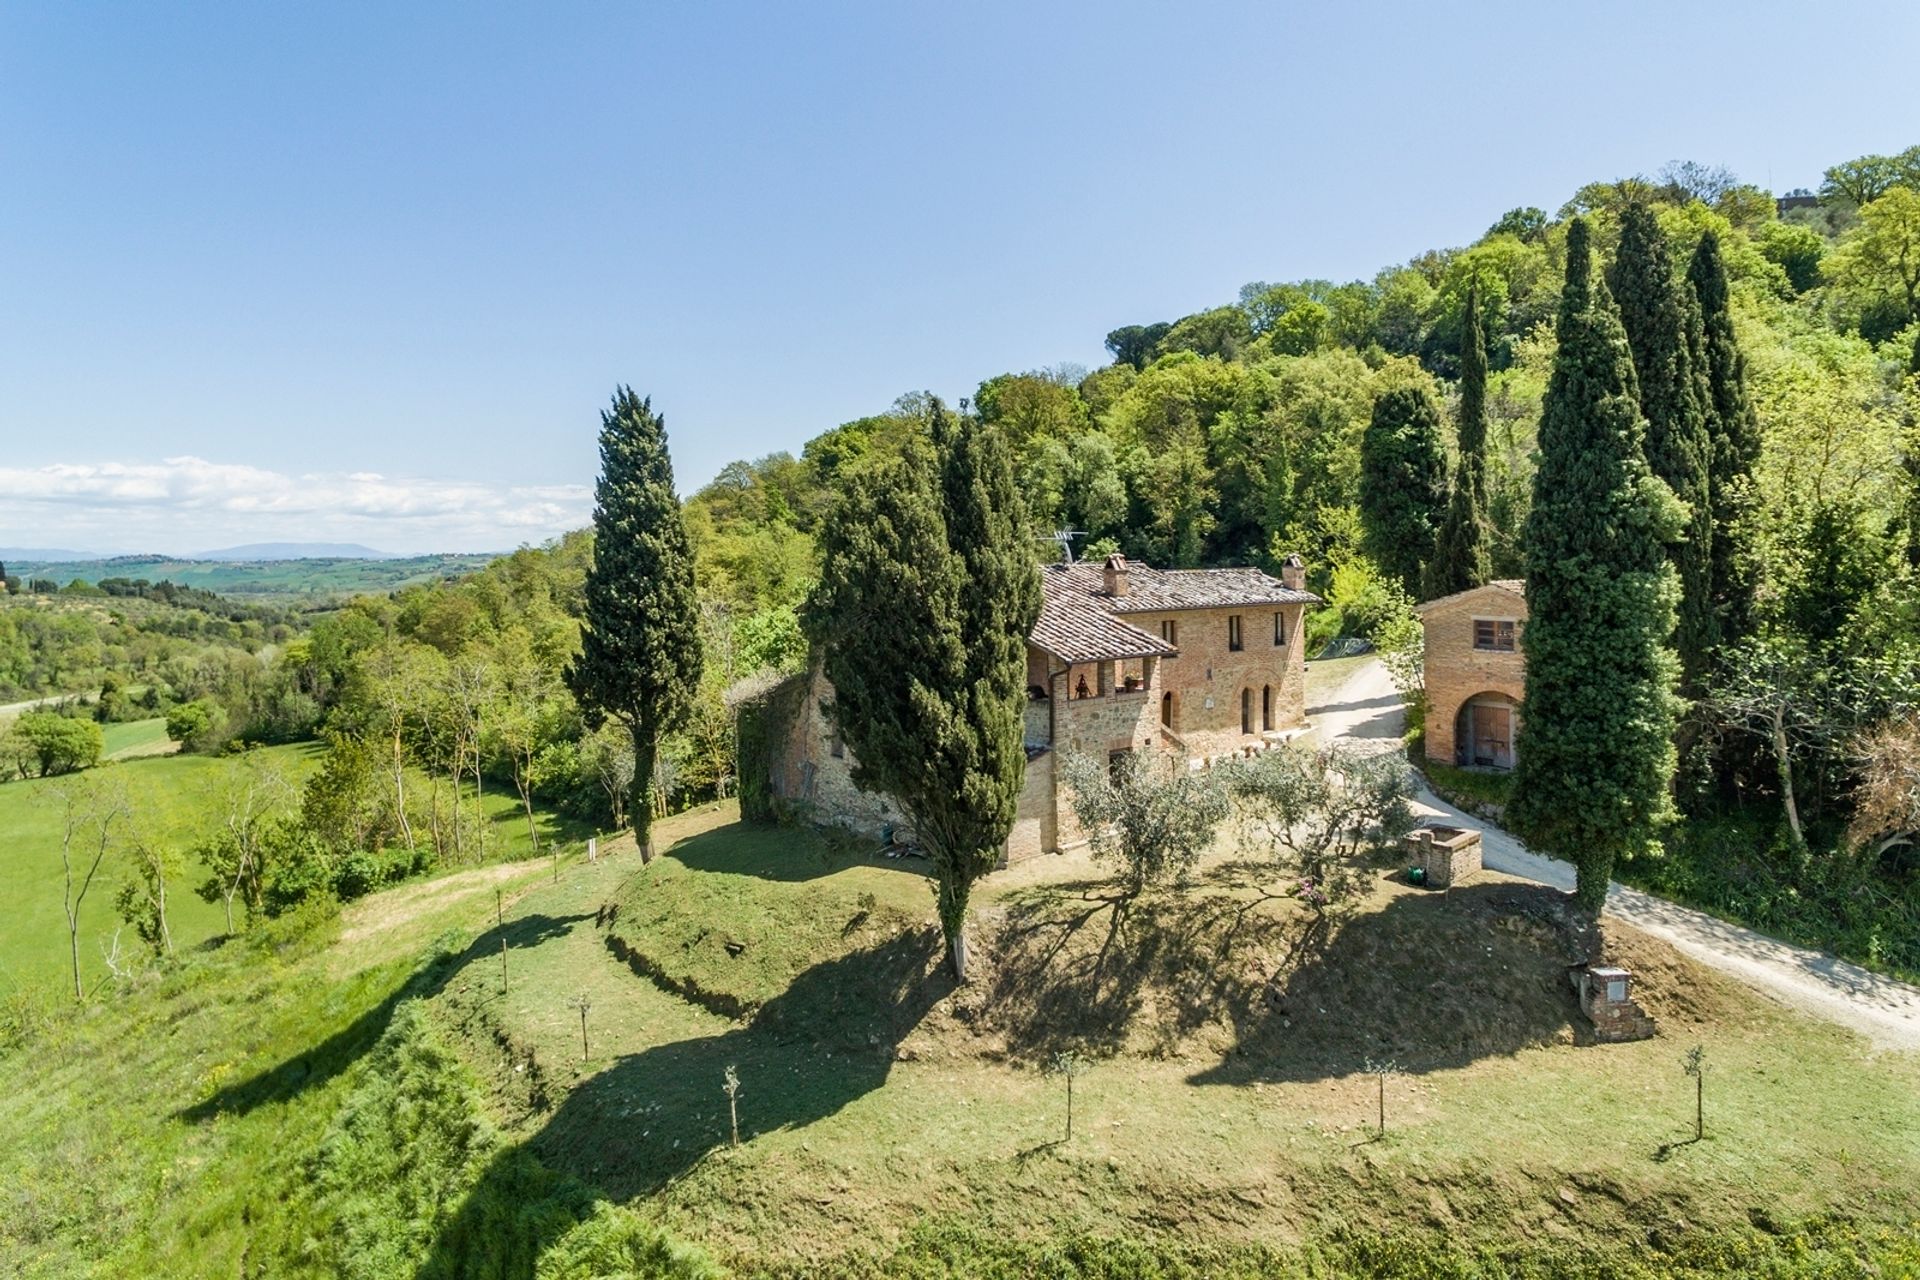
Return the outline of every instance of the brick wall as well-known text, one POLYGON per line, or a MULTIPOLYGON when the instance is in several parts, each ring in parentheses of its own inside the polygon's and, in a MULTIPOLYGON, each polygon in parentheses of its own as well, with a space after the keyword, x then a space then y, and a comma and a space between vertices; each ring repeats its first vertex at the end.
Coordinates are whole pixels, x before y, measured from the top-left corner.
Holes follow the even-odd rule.
POLYGON ((1162 661, 1160 685, 1175 696, 1174 730, 1194 755, 1220 755, 1262 740, 1262 689, 1272 689, 1274 730, 1299 728, 1305 721, 1304 689, 1305 673, 1302 634, 1305 605, 1125 615, 1127 622, 1156 635, 1164 618, 1176 621, 1179 657, 1162 661), (1237 613, 1242 617, 1243 649, 1230 650, 1228 616, 1237 613), (1242 734, 1241 690, 1249 690, 1252 734, 1242 734), (1283 615, 1286 644, 1274 645, 1274 613, 1283 615))
POLYGON ((1523 652, 1527 607, 1523 597, 1505 588, 1488 586, 1431 604, 1421 614, 1425 638, 1425 685, 1429 706, 1426 724, 1426 752, 1431 759, 1452 764, 1457 753, 1456 727, 1461 706, 1479 694, 1500 694, 1518 703, 1524 696, 1525 666, 1523 652), (1474 648, 1475 619, 1504 619, 1516 621, 1517 647, 1509 653, 1474 648))

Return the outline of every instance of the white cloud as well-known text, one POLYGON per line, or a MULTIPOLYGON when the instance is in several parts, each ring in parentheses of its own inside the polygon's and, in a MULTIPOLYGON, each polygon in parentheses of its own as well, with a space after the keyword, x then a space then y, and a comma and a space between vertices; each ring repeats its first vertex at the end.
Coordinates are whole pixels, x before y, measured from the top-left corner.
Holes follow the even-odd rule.
POLYGON ((506 485, 460 480, 393 477, 374 472, 292 475, 249 465, 182 456, 156 462, 60 463, 34 468, 0 467, 0 543, 180 553, 221 545, 261 541, 354 541, 396 551, 495 550, 545 539, 588 522, 593 496, 587 485, 506 485))

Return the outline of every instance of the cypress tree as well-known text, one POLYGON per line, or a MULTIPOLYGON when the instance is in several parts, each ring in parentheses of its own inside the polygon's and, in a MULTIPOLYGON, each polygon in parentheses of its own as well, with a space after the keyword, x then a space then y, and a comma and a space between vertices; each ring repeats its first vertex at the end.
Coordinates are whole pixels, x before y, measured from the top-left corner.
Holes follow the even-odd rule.
POLYGON ((1706 415, 1708 393, 1704 377, 1696 375, 1694 354, 1704 346, 1699 315, 1692 293, 1675 275, 1656 216, 1648 205, 1634 204, 1624 210, 1619 248, 1609 277, 1632 354, 1646 430, 1645 453, 1648 466, 1690 510, 1684 540, 1669 548, 1682 588, 1676 637, 1685 688, 1696 689, 1716 642, 1711 592, 1713 520, 1709 476, 1710 445, 1706 415))
POLYGON ((616 389, 610 411, 602 411, 601 472, 596 487, 594 555, 586 577, 581 651, 566 668, 565 677, 591 728, 612 718, 628 729, 636 763, 628 809, 643 860, 652 859, 653 775, 661 736, 686 722, 702 670, 691 548, 675 486, 663 419, 628 386, 616 389))
POLYGON ((1760 457, 1761 439, 1757 418, 1747 393, 1745 360, 1734 335, 1727 276, 1715 231, 1702 236, 1689 266, 1689 282, 1701 313, 1708 430, 1710 441, 1709 495, 1712 523, 1710 598, 1718 641, 1725 647, 1754 633, 1759 559, 1753 545, 1754 468, 1760 457))
POLYGON ((1433 599, 1484 584, 1491 575, 1485 523, 1487 507, 1485 467, 1487 356, 1478 310, 1477 281, 1470 285, 1465 308, 1461 353, 1460 414, 1457 433, 1459 454, 1447 509, 1425 577, 1425 597, 1433 599))
POLYGON ((1361 446, 1360 506, 1369 550, 1378 564, 1411 594, 1419 592, 1423 558, 1433 549, 1440 517, 1447 500, 1445 463, 1440 436, 1440 414, 1431 394, 1422 385, 1390 389, 1376 400, 1361 446))
POLYGON ((824 672, 835 688, 829 713, 853 753, 855 783, 893 797, 907 813, 934 866, 939 914, 957 978, 966 979, 965 917, 972 884, 996 864, 1012 825, 1024 775, 1025 643, 1040 606, 1039 583, 1009 454, 997 431, 951 415, 935 400, 927 438, 911 438, 897 457, 853 476, 822 529, 822 575, 807 608, 807 628, 821 646, 824 672))
POLYGON ((1679 665, 1669 648, 1679 587, 1664 544, 1681 531, 1682 515, 1670 493, 1650 472, 1642 450, 1645 433, 1629 345, 1603 284, 1592 278, 1588 224, 1576 218, 1568 228, 1566 280, 1557 323, 1559 345, 1543 409, 1532 507, 1523 533, 1529 617, 1522 639, 1526 658, 1525 706, 1517 737, 1515 789, 1508 816, 1541 851, 1573 861, 1578 873, 1577 900, 1597 914, 1616 858, 1647 848, 1671 813, 1670 785, 1677 761, 1673 738, 1679 704, 1672 690, 1679 665))

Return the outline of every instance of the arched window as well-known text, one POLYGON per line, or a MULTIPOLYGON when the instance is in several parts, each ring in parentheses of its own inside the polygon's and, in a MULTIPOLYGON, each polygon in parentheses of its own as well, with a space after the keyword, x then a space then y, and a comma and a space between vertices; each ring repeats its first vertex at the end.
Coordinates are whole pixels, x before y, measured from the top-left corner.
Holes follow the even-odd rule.
POLYGON ((1263 686, 1262 697, 1262 729, 1266 731, 1274 730, 1273 692, 1271 686, 1263 686))
POLYGON ((1243 688, 1241 695, 1241 712, 1242 732, 1249 735, 1253 732, 1252 725, 1252 696, 1250 688, 1243 688))
POLYGON ((1160 709, 1161 724, 1170 729, 1174 727, 1174 695, 1170 692, 1163 692, 1160 709))

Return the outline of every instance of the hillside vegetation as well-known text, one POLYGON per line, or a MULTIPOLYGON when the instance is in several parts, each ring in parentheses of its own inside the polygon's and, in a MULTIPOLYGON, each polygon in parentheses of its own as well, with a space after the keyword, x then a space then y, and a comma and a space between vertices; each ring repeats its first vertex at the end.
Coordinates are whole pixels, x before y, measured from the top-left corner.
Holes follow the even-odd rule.
POLYGON ((742 828, 725 807, 662 823, 668 855, 644 871, 630 849, 587 863, 473 870, 368 897, 333 922, 284 920, 11 1042, 3 1065, 20 1085, 0 1101, 0 1245, 24 1275, 231 1274, 398 1276, 745 1275, 1826 1275, 1917 1264, 1920 1065, 1789 1013, 1609 922, 1601 946, 1635 965, 1664 1035, 1641 1045, 1583 1046, 1562 974, 1571 934, 1550 895, 1496 881, 1448 896, 1383 884, 1319 961, 1289 973, 1283 944, 1297 904, 1256 904, 1247 941, 1218 964, 1222 905, 1250 903, 1232 862, 1214 862, 1195 891, 1128 917, 1124 963, 1103 968, 1102 882, 1068 860, 1004 877, 980 916, 988 979, 957 993, 943 976, 930 895, 916 870, 810 833, 742 828), (1690 1143, 1692 1090, 1677 1060, 1695 1042, 1710 1062, 1707 1141, 1690 1143), (1062 1043, 1089 1054, 1065 1141, 1063 1082, 1039 1069, 1062 1043), (1377 1084, 1366 1059, 1401 1055, 1386 1083, 1387 1134, 1374 1133, 1377 1084), (741 1146, 732 1147, 723 1075, 738 1072, 741 1146), (1284 1000, 1271 1000, 1265 966, 1278 963, 1284 1000))
POLYGON ((489 554, 434 554, 391 558, 330 557, 256 560, 202 560, 149 556, 126 556, 97 560, 9 563, 10 573, 63 585, 75 580, 94 583, 113 578, 162 580, 223 595, 260 599, 338 596, 394 590, 400 587, 461 576, 481 568, 496 556, 489 554))

